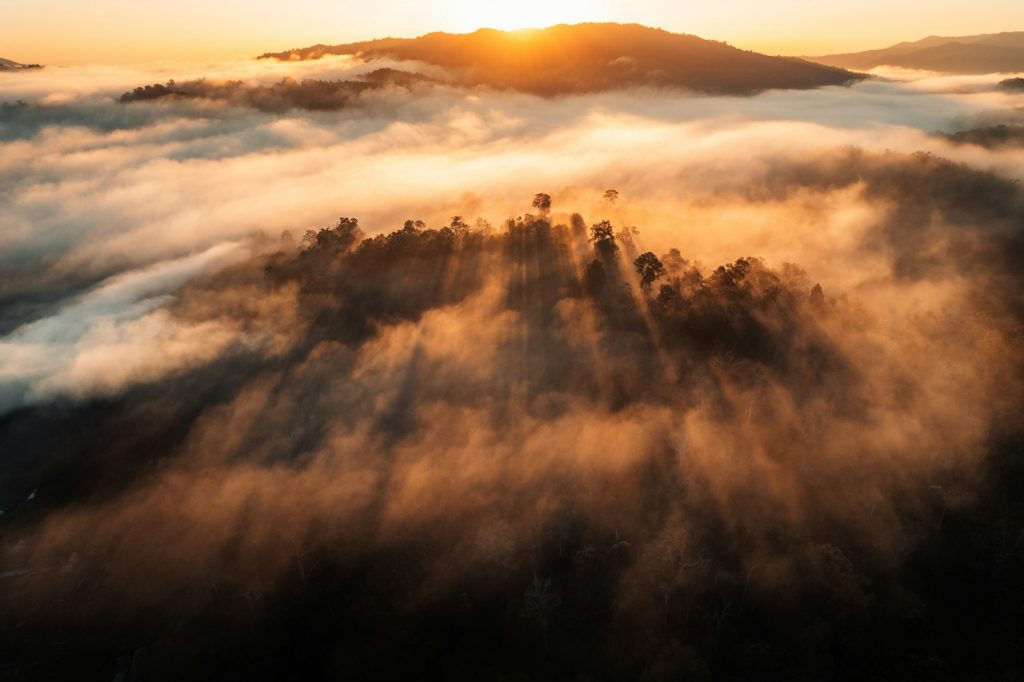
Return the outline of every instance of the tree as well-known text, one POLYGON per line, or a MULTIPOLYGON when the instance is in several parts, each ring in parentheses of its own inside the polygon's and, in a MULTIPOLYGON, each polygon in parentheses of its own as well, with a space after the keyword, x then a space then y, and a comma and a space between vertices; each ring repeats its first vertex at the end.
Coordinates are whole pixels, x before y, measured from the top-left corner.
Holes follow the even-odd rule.
POLYGON ((614 189, 609 189, 605 191, 603 196, 604 200, 611 204, 615 204, 619 196, 619 192, 614 189))
POLYGON ((634 239, 639 235, 639 231, 636 227, 630 226, 625 226, 618 232, 618 238, 625 246, 628 253, 634 250, 634 239))
POLYGON ((825 299, 822 287, 821 287, 820 283, 816 283, 812 289, 809 296, 811 305, 817 308, 825 307, 825 299))
POLYGON ((614 243, 615 238, 614 233, 614 229, 610 221, 605 220, 591 226, 591 240, 596 244, 614 243))
POLYGON ((570 217, 570 226, 572 234, 577 237, 580 237, 585 235, 587 231, 587 227, 584 218, 578 213, 573 213, 570 217))
POLYGON ((663 311, 671 311, 680 305, 680 296, 678 291, 671 284, 662 284, 659 291, 656 301, 661 307, 663 311))
POLYGON ((542 216, 547 215, 550 210, 552 202, 550 195, 543 193, 536 193, 533 199, 532 206, 540 211, 542 216))
POLYGON ((607 280, 607 275, 604 267, 600 260, 596 259, 587 264, 584 270, 583 283, 584 291, 589 295, 595 295, 601 292, 605 287, 607 280))
POLYGON ((665 269, 661 261, 651 252, 645 252, 635 259, 634 263, 637 273, 640 275, 643 288, 649 288, 653 282, 665 273, 665 269))
POLYGON ((365 233, 359 228, 358 219, 342 217, 334 228, 326 228, 318 231, 307 230, 304 236, 303 241, 310 243, 310 247, 324 253, 338 253, 347 250, 363 239, 365 233))
POLYGON ((616 244, 614 230, 612 225, 609 221, 605 220, 591 226, 591 240, 594 244, 595 250, 605 258, 610 258, 617 251, 618 247, 616 244))
POLYGON ((688 261, 682 257, 681 252, 676 248, 671 248, 668 252, 661 257, 667 271, 676 272, 680 272, 688 265, 688 261))

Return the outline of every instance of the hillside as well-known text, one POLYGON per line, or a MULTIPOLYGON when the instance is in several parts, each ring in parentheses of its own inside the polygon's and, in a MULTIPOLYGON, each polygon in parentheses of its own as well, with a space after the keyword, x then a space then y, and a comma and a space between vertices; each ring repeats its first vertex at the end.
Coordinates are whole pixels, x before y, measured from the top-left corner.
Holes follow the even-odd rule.
POLYGON ((135 88, 119 97, 120 103, 143 102, 167 98, 176 99, 199 99, 224 102, 275 113, 296 109, 311 111, 325 111, 340 110, 355 104, 363 93, 386 88, 404 88, 410 90, 418 86, 434 83, 433 79, 422 75, 383 67, 356 79, 328 81, 313 79, 298 81, 287 79, 271 84, 253 84, 240 81, 218 81, 202 79, 183 82, 170 81, 166 84, 153 84, 135 88))
POLYGON ((42 66, 38 64, 33 64, 27 65, 18 63, 8 59, 0 58, 0 71, 17 71, 42 68, 42 66))
POLYGON ((853 53, 828 55, 808 58, 819 63, 840 68, 864 70, 882 66, 891 66, 963 74, 1024 71, 1024 32, 1007 32, 1005 33, 955 37, 932 36, 915 42, 904 42, 886 48, 853 53))
POLYGON ((857 73, 787 57, 777 57, 741 50, 722 43, 633 24, 577 24, 509 32, 483 28, 471 34, 433 33, 410 39, 388 38, 333 46, 323 45, 266 54, 259 57, 284 60, 316 59, 328 55, 357 55, 368 60, 388 58, 419 61, 448 69, 455 84, 510 89, 544 95, 605 91, 630 86, 675 87, 713 93, 742 94, 777 88, 809 89, 821 86, 847 84, 864 77, 857 73))

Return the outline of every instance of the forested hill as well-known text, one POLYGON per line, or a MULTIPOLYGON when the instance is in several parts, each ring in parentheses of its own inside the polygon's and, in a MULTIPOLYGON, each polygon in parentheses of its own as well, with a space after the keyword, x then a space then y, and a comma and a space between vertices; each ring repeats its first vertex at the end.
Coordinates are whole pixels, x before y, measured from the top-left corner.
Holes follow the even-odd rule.
POLYGON ((777 57, 741 50, 724 43, 633 24, 591 23, 512 31, 482 29, 470 34, 432 33, 413 39, 390 38, 330 46, 322 45, 265 54, 259 58, 286 60, 317 59, 327 55, 355 55, 368 60, 387 58, 416 61, 446 68, 456 84, 518 90, 547 96, 574 93, 604 91, 637 86, 681 88, 714 93, 743 94, 778 88, 811 89, 819 86, 848 84, 864 77, 860 74, 791 57, 777 57))
POLYGON ((817 62, 840 68, 866 70, 881 66, 891 66, 963 74, 975 74, 1001 72, 1008 73, 1024 71, 1024 31, 953 37, 931 36, 921 40, 896 44, 886 48, 846 54, 835 54, 810 58, 817 62))

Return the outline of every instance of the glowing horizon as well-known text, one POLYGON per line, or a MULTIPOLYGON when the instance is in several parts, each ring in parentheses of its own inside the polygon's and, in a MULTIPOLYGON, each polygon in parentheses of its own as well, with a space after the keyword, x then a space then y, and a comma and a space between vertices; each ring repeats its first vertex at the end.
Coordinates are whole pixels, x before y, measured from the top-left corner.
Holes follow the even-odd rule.
POLYGON ((434 31, 465 33, 481 28, 513 29, 538 28, 562 23, 599 22, 637 23, 727 42, 741 48, 772 54, 806 55, 866 50, 935 35, 962 35, 1024 29, 1024 13, 1010 0, 957 1, 939 12, 923 1, 815 4, 799 0, 780 0, 770 3, 742 0, 715 4, 703 3, 680 6, 661 0, 627 3, 622 0, 572 0, 554 5, 537 0, 514 3, 474 3, 461 0, 426 6, 406 0, 384 0, 371 6, 358 6, 322 0, 303 0, 300 11, 263 0, 249 3, 231 0, 211 5, 193 0, 185 0, 174 6, 106 0, 85 4, 66 0, 14 0, 0 29, 1 57, 25 63, 64 65, 91 63, 126 63, 165 60, 202 60, 248 57, 267 51, 302 47, 319 43, 333 44, 385 37, 413 37, 434 31))

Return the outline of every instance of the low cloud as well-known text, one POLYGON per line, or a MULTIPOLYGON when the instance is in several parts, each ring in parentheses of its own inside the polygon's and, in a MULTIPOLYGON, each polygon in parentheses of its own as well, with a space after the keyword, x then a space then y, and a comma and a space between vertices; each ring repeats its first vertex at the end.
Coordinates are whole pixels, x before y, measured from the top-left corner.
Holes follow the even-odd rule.
MULTIPOLYGON (((437 86, 423 93, 383 88, 355 110, 266 112, 231 97, 160 98, 126 104, 82 90, 56 103, 41 97, 6 110, 0 181, 9 209, 0 218, 0 450, 13 453, 0 486, 0 571, 17 571, 3 608, 25 616, 28 640, 112 614, 135 629, 107 633, 171 666, 190 636, 171 622, 230 624, 240 641, 266 623, 292 623, 290 606, 324 600, 345 619, 394 632, 461 622, 465 613, 539 658, 573 640, 615 651, 607 666, 692 671, 724 659, 739 667, 755 652, 759 619, 795 618, 811 602, 840 630, 875 613, 909 624, 919 586, 903 573, 944 521, 977 502, 991 462, 1017 433, 1023 388, 1019 351, 1024 155, 1014 148, 959 145, 933 133, 1010 105, 993 87, 954 93, 945 84, 872 81, 848 88, 734 99, 637 92, 550 100, 437 86), (684 627, 739 644, 740 658, 674 639, 684 627), (635 268, 652 257, 661 265, 645 283, 635 268), (600 236, 607 219, 615 242, 600 236)), ((359 671, 368 629, 329 645, 343 668, 359 671)), ((350 63, 267 64, 265 85, 296 69, 311 79, 350 63)), ((123 76, 95 75, 109 92, 124 93, 123 76)), ((130 84, 168 81, 166 68, 130 84)))

